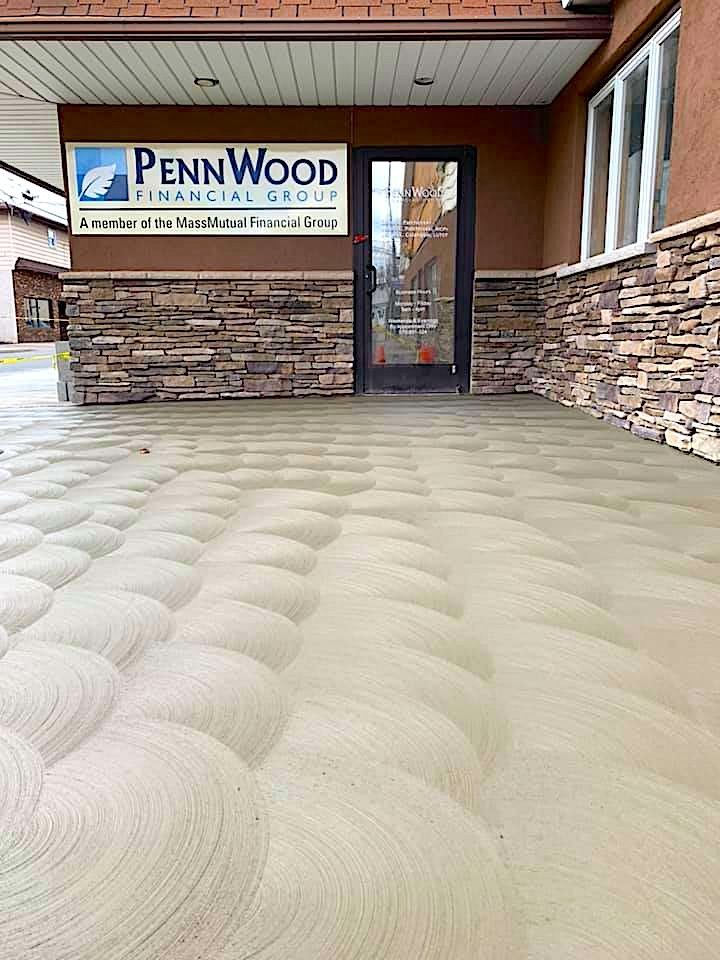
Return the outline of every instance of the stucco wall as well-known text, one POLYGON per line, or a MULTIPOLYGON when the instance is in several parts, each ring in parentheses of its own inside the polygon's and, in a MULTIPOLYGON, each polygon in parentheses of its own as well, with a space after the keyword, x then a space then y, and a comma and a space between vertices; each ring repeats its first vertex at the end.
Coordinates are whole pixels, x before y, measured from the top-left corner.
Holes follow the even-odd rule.
MULTIPOLYGON (((588 61, 547 111, 547 180, 544 205, 544 266, 579 260, 582 212, 587 100, 607 80, 622 61, 679 4, 674 0, 615 0, 613 34, 588 61)), ((676 93, 676 103, 667 218, 668 224, 678 223, 720 208, 720 64, 717 51, 720 38, 720 12, 716 0, 683 0, 676 93)))
MULTIPOLYGON (((361 108, 123 107, 61 106, 61 135, 66 140, 95 140, 98 130, 109 131, 119 140, 236 140, 241 130, 243 140, 340 141, 356 146, 385 145, 471 144, 477 149, 477 179, 475 265, 478 270, 529 269, 578 261, 580 253, 587 100, 648 34, 678 5, 674 0, 615 0, 613 34, 588 61, 549 108, 361 108)), ((684 0, 677 88, 677 103, 667 222, 678 222, 720 207, 720 59, 716 54, 718 27, 716 4, 707 0, 684 0)), ((177 237, 169 245, 166 238, 75 237, 72 244, 75 269, 235 270, 240 269, 351 269, 352 262, 351 238, 305 238, 239 237, 211 238, 177 237)))
MULTIPOLYGON (((545 155, 543 112, 541 108, 297 108, 96 107, 65 106, 60 109, 61 133, 64 141, 97 141, 98 130, 119 141, 207 141, 346 142, 355 146, 473 145, 477 148, 476 265, 482 269, 509 269, 539 266, 542 252, 544 159, 545 155)), ((351 237, 288 238, 276 237, 175 237, 170 244, 167 237, 72 237, 73 270, 305 270, 353 268, 351 237)))
POLYGON ((717 0, 682 0, 683 18, 678 69, 677 94, 668 214, 668 223, 679 222, 720 208, 720 7, 717 0))
MULTIPOLYGON (((587 107, 587 101, 609 78, 614 70, 671 10, 677 6, 676 0, 615 0, 612 35, 586 63, 547 110, 547 176, 544 200, 544 266, 578 262, 580 255, 587 107)), ((694 23, 684 21, 681 29, 682 43, 678 73, 678 94, 682 93, 691 80, 689 74, 697 42, 694 23)), ((683 213, 682 206, 673 202, 677 181, 674 152, 670 188, 670 214, 675 222, 689 218, 694 213, 683 213)), ((691 160, 688 165, 695 166, 702 184, 700 205, 708 203, 709 190, 701 167, 691 160)), ((684 0, 683 9, 694 3, 707 4, 707 0, 684 0)), ((713 34, 717 39, 718 29, 716 25, 713 34)), ((715 208, 707 205, 702 212, 715 208)), ((679 135, 675 140, 673 151, 679 139, 679 135)))

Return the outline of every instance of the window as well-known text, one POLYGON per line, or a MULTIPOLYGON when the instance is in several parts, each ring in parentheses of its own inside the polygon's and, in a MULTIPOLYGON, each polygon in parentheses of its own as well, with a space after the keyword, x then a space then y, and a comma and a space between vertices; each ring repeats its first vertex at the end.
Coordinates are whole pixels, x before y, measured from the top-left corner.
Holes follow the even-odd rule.
POLYGON ((617 74, 589 103, 582 244, 582 260, 644 242, 651 232, 665 226, 670 164, 680 17, 679 10, 625 65, 617 74))
POLYGON ((50 328, 53 326, 52 315, 52 307, 50 299, 32 298, 25 298, 25 317, 27 325, 36 328, 50 328))
POLYGON ((679 39, 679 32, 677 28, 662 44, 660 106, 659 114, 658 137, 653 214, 653 230, 660 229, 666 222, 667 191, 669 178, 673 120, 674 116, 675 86, 679 39))

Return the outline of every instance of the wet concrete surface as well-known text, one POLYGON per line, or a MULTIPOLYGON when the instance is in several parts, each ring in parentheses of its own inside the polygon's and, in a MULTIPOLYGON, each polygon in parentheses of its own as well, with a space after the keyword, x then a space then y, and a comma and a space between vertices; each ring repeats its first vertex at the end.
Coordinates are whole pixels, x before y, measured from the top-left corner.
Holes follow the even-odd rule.
POLYGON ((3 407, 0 447, 0 956, 3 960, 196 960, 500 960, 710 960, 720 952, 720 869, 713 841, 720 828, 720 475, 714 467, 536 398, 481 399, 452 397, 163 404, 83 409, 47 404, 3 407))

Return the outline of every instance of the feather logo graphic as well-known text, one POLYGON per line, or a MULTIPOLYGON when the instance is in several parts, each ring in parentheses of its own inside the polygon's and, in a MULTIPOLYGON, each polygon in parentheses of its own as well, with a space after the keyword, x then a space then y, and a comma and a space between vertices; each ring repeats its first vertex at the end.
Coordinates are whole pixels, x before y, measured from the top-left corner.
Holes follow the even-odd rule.
POLYGON ((112 186, 116 171, 116 164, 113 164, 95 167, 87 171, 83 177, 80 191, 79 200, 87 200, 100 199, 106 195, 112 186))

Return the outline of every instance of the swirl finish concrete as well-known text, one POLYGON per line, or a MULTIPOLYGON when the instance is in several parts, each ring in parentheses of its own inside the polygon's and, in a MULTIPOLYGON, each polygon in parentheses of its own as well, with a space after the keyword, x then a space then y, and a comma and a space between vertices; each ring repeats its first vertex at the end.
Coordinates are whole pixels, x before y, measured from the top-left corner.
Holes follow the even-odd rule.
POLYGON ((386 399, 159 405, 116 409, 10 409, 4 413, 0 458, 0 960, 692 960, 715 960, 720 953, 720 865, 714 843, 720 829, 720 480, 715 468, 537 399, 386 399))

